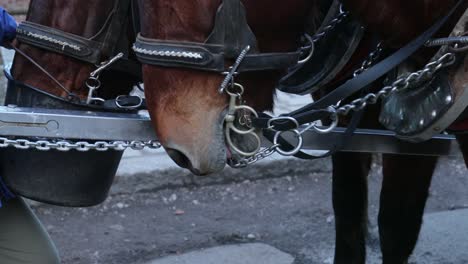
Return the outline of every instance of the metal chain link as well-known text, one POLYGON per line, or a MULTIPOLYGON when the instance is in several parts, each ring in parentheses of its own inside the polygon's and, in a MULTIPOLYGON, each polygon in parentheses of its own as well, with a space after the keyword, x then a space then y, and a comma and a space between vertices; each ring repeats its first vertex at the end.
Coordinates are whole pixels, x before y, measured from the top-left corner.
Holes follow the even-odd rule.
POLYGON ((234 160, 230 159, 228 162, 228 165, 233 168, 244 168, 250 165, 258 162, 276 153, 277 148, 281 146, 279 145, 274 145, 268 148, 263 148, 253 156, 247 158, 243 158, 239 160, 234 160))
POLYGON ((331 31, 346 18, 349 14, 349 12, 343 10, 343 8, 341 5, 340 10, 340 14, 337 15, 329 24, 324 27, 319 31, 314 34, 314 36, 312 36, 312 40, 313 42, 317 42, 321 40, 324 37, 331 31))
POLYGON ((381 41, 379 44, 378 42, 376 49, 368 55, 368 57, 363 62, 361 65, 362 66, 355 71, 354 70, 353 77, 355 77, 363 73, 368 69, 375 64, 380 57, 381 54, 383 50, 383 45, 381 41))
POLYGON ((396 92, 401 91, 419 83, 429 80, 433 78, 434 74, 442 68, 448 67, 452 65, 455 61, 456 57, 454 53, 446 53, 438 59, 427 64, 425 66, 423 69, 418 71, 399 78, 389 86, 386 86, 376 93, 370 93, 347 104, 340 107, 336 110, 337 114, 343 116, 347 115, 352 111, 356 112, 364 109, 368 105, 375 104, 380 100, 378 99, 384 98, 396 92))
POLYGON ((0 148, 15 147, 15 148, 24 150, 31 149, 42 151, 56 150, 64 152, 74 150, 84 152, 95 150, 100 152, 112 150, 119 151, 123 151, 127 149, 142 150, 146 148, 151 149, 158 149, 163 146, 156 140, 144 142, 142 141, 97 141, 92 143, 84 141, 73 142, 64 140, 58 141, 40 140, 34 141, 26 139, 11 139, 3 137, 0 137, 0 148))

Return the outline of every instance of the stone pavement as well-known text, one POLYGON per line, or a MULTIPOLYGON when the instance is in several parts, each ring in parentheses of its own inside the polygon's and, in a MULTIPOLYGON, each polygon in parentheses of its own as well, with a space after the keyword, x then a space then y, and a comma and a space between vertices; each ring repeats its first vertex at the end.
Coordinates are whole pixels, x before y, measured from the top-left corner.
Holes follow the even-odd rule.
POLYGON ((414 263, 437 263, 464 264, 468 263, 468 209, 441 212, 425 215, 423 228, 422 229, 418 244, 413 257, 414 263))
POLYGON ((228 264, 292 264, 294 260, 292 256, 266 244, 254 243, 256 244, 248 244, 230 245, 217 247, 196 251, 181 255, 168 257, 152 261, 146 264, 221 264, 219 263, 228 264))
MULTIPOLYGON (((464 264, 468 263, 468 233, 468 209, 462 210, 427 214, 424 219, 424 223, 419 241, 410 263, 427 264, 437 263, 452 264, 464 264)), ((240 244, 225 246, 215 247, 208 249, 203 249, 187 253, 154 260, 146 264, 217 264, 221 263, 226 264, 292 264, 294 260, 292 256, 268 245, 262 244, 240 244)), ((377 264, 381 263, 381 258, 380 253, 369 251, 367 263, 372 264, 377 264)), ((329 256, 323 263, 333 264, 333 258, 329 256)))

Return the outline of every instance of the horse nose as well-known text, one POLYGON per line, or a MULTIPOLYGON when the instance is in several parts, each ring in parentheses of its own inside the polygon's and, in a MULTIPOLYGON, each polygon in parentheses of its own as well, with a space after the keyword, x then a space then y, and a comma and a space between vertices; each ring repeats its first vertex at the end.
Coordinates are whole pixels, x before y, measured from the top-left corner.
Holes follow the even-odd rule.
POLYGON ((185 154, 178 150, 172 148, 168 148, 167 147, 166 152, 173 161, 179 166, 183 168, 189 169, 193 173, 197 175, 201 175, 201 174, 199 170, 193 167, 192 163, 188 157, 185 154))

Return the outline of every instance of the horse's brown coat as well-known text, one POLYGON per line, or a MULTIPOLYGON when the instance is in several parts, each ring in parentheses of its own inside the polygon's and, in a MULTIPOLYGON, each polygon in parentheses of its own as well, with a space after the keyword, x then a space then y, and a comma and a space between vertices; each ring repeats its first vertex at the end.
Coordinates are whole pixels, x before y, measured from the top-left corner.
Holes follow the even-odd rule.
MULTIPOLYGON (((114 0, 97 0, 93 1, 71 0, 33 0, 30 5, 28 16, 28 20, 37 23, 88 38, 93 37, 102 28, 114 5, 114 0)), ((50 52, 23 44, 18 47, 35 60, 72 92, 85 99, 88 91, 84 84, 89 75, 95 68, 95 66, 72 59, 66 56, 50 52)), ((65 97, 68 95, 39 70, 28 61, 19 55, 15 57, 12 73, 16 80, 21 81, 57 96, 65 97)), ((113 95, 123 94, 122 92, 132 86, 132 81, 126 76, 117 76, 110 77, 104 76, 103 86, 100 90, 113 95)))

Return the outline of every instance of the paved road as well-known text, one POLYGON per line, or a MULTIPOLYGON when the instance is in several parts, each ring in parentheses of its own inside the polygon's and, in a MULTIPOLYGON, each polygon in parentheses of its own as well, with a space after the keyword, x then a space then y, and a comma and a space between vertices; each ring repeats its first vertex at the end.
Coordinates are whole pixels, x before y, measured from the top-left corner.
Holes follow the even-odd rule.
MULTIPOLYGON (((98 207, 77 209, 43 206, 36 207, 37 212, 56 242, 66 264, 112 263, 139 264, 163 257, 224 245, 257 242, 265 243, 293 256, 298 264, 332 263, 334 232, 334 221, 332 213, 330 190, 330 165, 328 160, 309 162, 285 160, 266 165, 256 166, 240 171, 228 170, 211 178, 195 178, 183 171, 177 170, 162 171, 152 175, 142 174, 129 177, 119 177, 108 200, 98 207)), ((466 170, 458 159, 443 159, 435 176, 427 209, 428 225, 423 230, 423 242, 419 245, 414 263, 468 263, 466 256, 468 226, 468 216, 466 212, 452 210, 468 208, 468 181, 466 170), (432 213, 444 212, 437 215, 432 213)), ((370 216, 369 263, 379 263, 379 253, 375 222, 380 184, 380 165, 375 162, 370 180, 370 216)))

